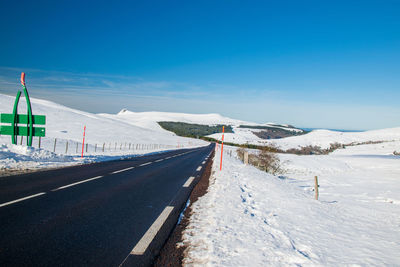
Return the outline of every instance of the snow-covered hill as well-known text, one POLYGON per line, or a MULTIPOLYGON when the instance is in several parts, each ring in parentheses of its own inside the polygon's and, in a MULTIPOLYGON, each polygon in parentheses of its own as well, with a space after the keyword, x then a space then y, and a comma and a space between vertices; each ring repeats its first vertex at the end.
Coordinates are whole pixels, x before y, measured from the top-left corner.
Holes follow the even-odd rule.
MULTIPOLYGON (((86 143, 89 144, 87 154, 85 150, 86 161, 89 157, 91 161, 111 159, 116 156, 148 153, 163 150, 206 145, 208 143, 200 140, 179 137, 165 130, 154 129, 152 122, 146 124, 146 118, 137 117, 137 123, 130 120, 121 119, 119 115, 94 114, 70 108, 45 100, 31 98, 33 115, 46 115, 46 136, 41 141, 41 150, 37 149, 39 138, 33 138, 33 149, 22 149, 21 147, 12 145, 10 136, 0 136, 0 144, 2 144, 0 152, 0 168, 12 168, 45 167, 58 166, 80 161, 72 156, 80 155, 84 126, 86 126, 86 143), (55 150, 56 154, 51 154, 55 150)), ((12 113, 15 97, 0 94, 0 113, 12 113)), ((19 114, 26 114, 26 105, 25 100, 22 96, 19 107, 19 114)))
MULTIPOLYGON (((327 130, 315 130, 307 134, 303 135, 288 137, 280 139, 266 140, 259 138, 252 133, 255 129, 239 128, 235 128, 233 133, 226 133, 224 137, 225 142, 229 142, 238 144, 242 144, 267 145, 273 144, 284 150, 309 146, 319 146, 324 149, 330 147, 330 144, 337 143, 343 144, 358 143, 373 141, 387 141, 400 140, 400 126, 399 128, 395 128, 376 130, 361 132, 342 132, 327 130)), ((208 136, 221 141, 222 136, 221 132, 208 136)))
POLYGON ((123 109, 117 114, 98 114, 101 116, 124 122, 133 125, 150 129, 157 131, 165 132, 165 130, 161 128, 157 122, 165 121, 172 122, 181 122, 194 124, 211 125, 225 124, 226 125, 239 125, 244 124, 249 122, 237 120, 222 116, 218 114, 189 114, 181 113, 159 112, 134 112, 123 109))

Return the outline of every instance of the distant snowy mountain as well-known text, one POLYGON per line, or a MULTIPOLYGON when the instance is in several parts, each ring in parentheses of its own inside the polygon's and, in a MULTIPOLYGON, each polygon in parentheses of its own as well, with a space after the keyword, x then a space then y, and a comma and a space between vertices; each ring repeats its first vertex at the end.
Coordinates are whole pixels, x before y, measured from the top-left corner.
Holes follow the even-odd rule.
POLYGON ((219 114, 189 114, 181 113, 159 112, 134 112, 124 109, 117 114, 98 114, 98 115, 115 120, 118 120, 133 125, 161 132, 165 132, 165 130, 160 126, 158 122, 180 122, 192 124, 209 125, 209 126, 220 125, 231 125, 238 139, 234 142, 241 141, 242 143, 265 140, 264 139, 257 136, 263 137, 263 133, 267 133, 271 134, 271 132, 280 131, 280 135, 284 137, 303 133, 304 131, 288 125, 282 125, 274 123, 266 123, 262 124, 229 118, 222 116, 219 114))
POLYGON ((243 124, 248 123, 240 120, 237 120, 222 116, 218 114, 191 114, 181 113, 159 112, 134 112, 123 109, 117 114, 97 114, 100 116, 117 120, 133 125, 157 131, 165 132, 165 130, 160 127, 158 123, 162 121, 177 122, 181 122, 194 124, 213 125, 221 124, 230 125, 239 125, 243 124))
MULTIPOLYGON (((254 130, 245 128, 236 128, 234 133, 226 133, 224 137, 225 142, 228 142, 238 144, 250 144, 262 146, 265 145, 275 145, 284 150, 309 146, 319 146, 324 149, 329 148, 331 144, 337 143, 346 144, 374 141, 389 141, 400 140, 400 126, 399 128, 395 128, 376 130, 361 132, 342 132, 326 130, 315 130, 309 133, 302 135, 270 140, 261 139, 253 134, 254 130)), ((222 135, 223 134, 219 133, 208 136, 221 141, 222 135)))

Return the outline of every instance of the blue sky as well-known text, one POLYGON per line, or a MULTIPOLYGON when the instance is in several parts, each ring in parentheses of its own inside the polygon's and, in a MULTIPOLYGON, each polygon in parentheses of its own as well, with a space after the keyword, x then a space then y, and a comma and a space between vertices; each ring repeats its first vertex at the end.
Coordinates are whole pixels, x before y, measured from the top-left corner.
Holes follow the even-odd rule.
POLYGON ((226 116, 249 121, 287 123, 302 127, 319 127, 349 129, 374 129, 400 126, 400 107, 398 103, 400 96, 400 1, 142 1, 0 1, 0 92, 14 95, 18 87, 19 72, 26 71, 31 96, 49 99, 72 107, 94 112, 114 113, 125 107, 133 111, 169 111, 193 113, 219 113, 226 116))

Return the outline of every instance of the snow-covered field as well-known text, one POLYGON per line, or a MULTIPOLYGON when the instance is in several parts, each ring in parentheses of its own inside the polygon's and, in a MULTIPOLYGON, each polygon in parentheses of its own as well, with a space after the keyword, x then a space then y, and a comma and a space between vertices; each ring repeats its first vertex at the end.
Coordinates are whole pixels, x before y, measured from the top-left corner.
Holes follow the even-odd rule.
POLYGON ((279 155, 286 171, 279 177, 265 173, 251 166, 246 166, 236 158, 224 155, 223 170, 219 171, 219 155, 215 159, 209 192, 193 204, 193 213, 188 227, 184 233, 184 243, 189 246, 186 251, 185 266, 399 266, 400 259, 400 157, 392 155, 393 150, 400 151, 400 141, 381 144, 355 146, 338 150, 329 155, 302 156, 290 155, 279 155), (319 179, 320 200, 315 200, 313 191, 315 174, 319 179))
MULTIPOLYGON (((158 116, 143 115, 145 119, 138 115, 134 117, 126 117, 124 112, 115 115, 103 114, 94 114, 73 109, 45 100, 31 98, 33 115, 46 115, 46 136, 41 141, 41 148, 39 149, 39 139, 34 137, 32 149, 19 145, 12 145, 10 136, 0 136, 0 169, 15 169, 20 170, 36 168, 45 168, 63 166, 88 162, 107 160, 156 152, 158 151, 207 145, 205 141, 180 137, 172 133, 164 130, 154 130, 158 116), (86 124, 86 135, 85 142, 88 146, 88 152, 84 147, 84 156, 81 160, 83 129, 86 124), (147 124, 142 123, 147 120, 147 124)), ((12 113, 15 97, 0 94, 0 113, 12 113)), ((19 114, 26 114, 25 98, 21 98, 19 108, 19 114)), ((168 119, 169 113, 164 113, 164 119, 168 119)), ((17 143, 20 144, 20 136, 17 143)), ((22 144, 26 144, 25 138, 22 144)))
MULTIPOLYGON (((258 130, 243 128, 234 128, 234 133, 226 133, 224 137, 225 142, 229 142, 238 144, 242 144, 267 145, 274 145, 284 150, 309 146, 319 146, 324 149, 329 148, 331 144, 338 143, 347 145, 355 142, 382 141, 387 141, 400 140, 400 127, 396 128, 378 130, 374 130, 362 132, 342 132, 327 130, 315 130, 307 134, 279 139, 267 140, 259 138, 251 132, 257 131, 258 130)), ((218 133, 208 136, 219 140, 222 138, 222 133, 218 133)))

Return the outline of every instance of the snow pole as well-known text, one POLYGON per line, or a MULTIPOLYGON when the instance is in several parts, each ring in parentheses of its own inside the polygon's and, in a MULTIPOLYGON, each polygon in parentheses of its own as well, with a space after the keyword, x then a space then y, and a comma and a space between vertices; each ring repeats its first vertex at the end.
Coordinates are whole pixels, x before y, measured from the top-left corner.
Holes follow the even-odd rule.
POLYGON ((224 136, 224 127, 223 125, 222 132, 222 139, 221 148, 221 152, 220 167, 220 172, 222 169, 222 164, 223 152, 224 136))
POLYGON ((85 140, 85 136, 86 126, 84 126, 83 139, 82 145, 82 149, 81 158, 83 158, 84 146, 85 140))

